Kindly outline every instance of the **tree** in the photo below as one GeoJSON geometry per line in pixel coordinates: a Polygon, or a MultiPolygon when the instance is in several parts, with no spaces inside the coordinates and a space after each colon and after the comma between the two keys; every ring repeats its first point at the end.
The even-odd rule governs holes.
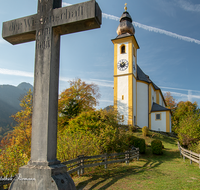
{"type": "Polygon", "coordinates": [[[8,176],[13,175],[14,175],[18,172],[18,168],[24,165],[28,162],[30,158],[31,143],[31,139],[32,117],[32,93],[30,89],[28,92],[21,101],[20,105],[22,108],[22,110],[18,112],[14,115],[12,117],[17,121],[17,125],[13,128],[15,129],[5,137],[3,139],[1,142],[1,148],[2,150],[0,154],[0,175],[8,176]]]}
{"type": "MultiPolygon", "coordinates": [[[[119,116],[117,112],[113,110],[108,111],[104,110],[92,110],[80,113],[77,117],[73,118],[69,121],[68,126],[59,131],[58,139],[58,143],[57,156],[59,160],[64,161],[75,158],[79,155],[95,155],[104,153],[109,152],[114,152],[117,148],[118,143],[119,139],[119,125],[118,127],[119,116]]],[[[120,146],[120,150],[123,148],[120,146]]]]}
{"type": "Polygon", "coordinates": [[[164,95],[164,98],[167,105],[166,107],[169,109],[171,109],[172,113],[173,114],[177,105],[176,101],[173,97],[170,92],[166,92],[164,95]]]}
{"type": "Polygon", "coordinates": [[[94,110],[96,105],[98,105],[98,98],[100,98],[99,89],[97,85],[93,84],[88,84],[83,81],[80,80],[82,79],[75,79],[75,80],[68,82],[70,83],[70,87],[62,92],[59,97],[58,104],[58,126],[62,128],[67,124],[70,119],[74,118],[80,114],[81,112],[86,111],[94,110]]]}
{"type": "Polygon", "coordinates": [[[194,114],[198,114],[199,112],[199,110],[196,102],[193,103],[189,101],[182,101],[178,103],[176,108],[172,117],[173,130],[177,133],[178,133],[178,131],[181,126],[180,127],[180,122],[183,118],[184,118],[184,120],[186,115],[187,117],[194,114]]]}
{"type": "Polygon", "coordinates": [[[179,140],[181,144],[190,148],[193,144],[197,144],[200,140],[200,115],[197,113],[193,113],[195,114],[189,114],[182,116],[181,120],[179,124],[179,128],[177,129],[178,135],[179,140]]]}

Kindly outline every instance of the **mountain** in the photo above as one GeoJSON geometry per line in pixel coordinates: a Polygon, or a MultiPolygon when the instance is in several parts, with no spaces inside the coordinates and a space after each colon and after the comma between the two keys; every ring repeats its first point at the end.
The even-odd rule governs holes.
{"type": "Polygon", "coordinates": [[[109,111],[114,109],[114,106],[112,105],[110,105],[106,107],[102,110],[104,110],[109,111]]]}
{"type": "Polygon", "coordinates": [[[32,92],[33,90],[33,86],[29,83],[23,82],[21,83],[16,87],[26,92],[29,91],[30,88],[32,92]]]}
{"type": "Polygon", "coordinates": [[[14,125],[14,121],[10,116],[16,113],[21,110],[20,104],[20,100],[22,99],[29,89],[31,89],[33,92],[33,87],[31,84],[23,82],[24,83],[20,83],[16,88],[16,86],[8,85],[0,85],[0,137],[6,132],[9,130],[13,122],[14,125]]]}

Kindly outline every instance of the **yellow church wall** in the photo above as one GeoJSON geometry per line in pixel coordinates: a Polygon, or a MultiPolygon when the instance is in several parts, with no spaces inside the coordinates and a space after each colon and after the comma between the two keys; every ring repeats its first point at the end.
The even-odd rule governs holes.
{"type": "Polygon", "coordinates": [[[136,86],[137,86],[135,73],[133,73],[133,58],[135,62],[137,65],[137,50],[139,47],[136,40],[134,36],[129,36],[131,37],[128,37],[117,39],[112,40],[112,41],[114,45],[114,107],[117,108],[120,114],[123,115],[124,120],[124,124],[133,124],[134,115],[136,119],[135,123],[137,122],[137,91],[136,86]],[[128,68],[124,71],[122,71],[117,68],[117,64],[121,59],[125,59],[128,60],[129,64],[128,68]],[[125,45],[125,53],[121,53],[121,48],[119,48],[123,45],[125,45]],[[123,99],[122,101],[122,97],[123,95],[123,99]]]}
{"type": "Polygon", "coordinates": [[[162,94],[159,94],[159,105],[163,105],[163,101],[161,95],[162,94]]]}
{"type": "Polygon", "coordinates": [[[149,125],[149,129],[151,129],[151,114],[152,100],[152,94],[151,90],[152,90],[151,84],[148,85],[149,89],[149,94],[148,92],[149,96],[149,100],[148,109],[149,117],[148,115],[149,120],[148,127],[149,125]]]}
{"type": "Polygon", "coordinates": [[[114,75],[117,75],[117,57],[118,45],[116,44],[114,44],[114,75]]]}
{"type": "Polygon", "coordinates": [[[171,119],[171,115],[170,111],[166,111],[166,132],[171,132],[171,121],[170,123],[171,119]]]}
{"type": "MultiPolygon", "coordinates": [[[[116,76],[115,78],[114,76],[114,109],[117,109],[117,94],[118,86],[117,83],[118,85],[117,81],[118,81],[116,76]]],[[[117,63],[117,44],[114,44],[114,75],[117,75],[117,65],[116,67],[117,63]]]]}
{"type": "Polygon", "coordinates": [[[117,109],[117,98],[118,84],[118,78],[116,77],[114,77],[114,109],[117,109]]]}
{"type": "Polygon", "coordinates": [[[112,40],[113,44],[117,43],[116,44],[127,42],[129,42],[133,43],[134,47],[137,49],[139,49],[139,46],[134,36],[132,36],[123,38],[114,39],[112,40]]]}
{"type": "Polygon", "coordinates": [[[133,73],[133,67],[132,69],[133,60],[133,46],[131,42],[129,42],[128,45],[128,50],[129,54],[127,55],[129,55],[128,59],[129,63],[129,69],[128,67],[129,73],[133,73]]]}
{"type": "Polygon", "coordinates": [[[133,111],[134,109],[133,114],[133,125],[137,124],[137,85],[136,80],[137,79],[133,78],[133,111]]]}
{"type": "Polygon", "coordinates": [[[133,89],[132,91],[133,87],[133,79],[132,75],[129,75],[128,78],[129,82],[128,83],[129,86],[128,91],[128,98],[129,96],[128,105],[128,113],[129,117],[128,121],[128,125],[133,125],[133,117],[134,113],[133,106],[133,89]]]}

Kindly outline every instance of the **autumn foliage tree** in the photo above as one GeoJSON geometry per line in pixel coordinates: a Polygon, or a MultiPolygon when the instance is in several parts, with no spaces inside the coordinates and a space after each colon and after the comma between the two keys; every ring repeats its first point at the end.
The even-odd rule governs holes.
{"type": "Polygon", "coordinates": [[[113,110],[108,111],[104,110],[92,110],[80,113],[77,117],[71,119],[66,127],[59,131],[58,139],[58,143],[57,156],[59,160],[63,161],[76,158],[79,155],[94,155],[112,152],[116,150],[117,143],[116,143],[119,139],[119,131],[118,126],[119,116],[117,112],[113,110]]]}
{"type": "MultiPolygon", "coordinates": [[[[18,172],[18,168],[26,164],[30,160],[31,140],[32,116],[32,105],[33,99],[31,90],[24,97],[21,101],[20,105],[22,109],[14,115],[12,116],[18,124],[15,126],[13,131],[9,134],[1,141],[0,154],[0,176],[7,176],[14,175],[18,172]]],[[[98,104],[98,99],[100,96],[98,86],[94,84],[87,84],[79,79],[75,79],[77,80],[70,81],[70,87],[63,92],[62,92],[59,98],[58,107],[59,114],[58,121],[58,127],[61,126],[61,127],[66,125],[70,119],[74,118],[84,111],[88,111],[95,110],[95,106],[98,104]]],[[[59,137],[59,141],[58,145],[64,144],[67,142],[61,142],[59,137]]],[[[62,137],[62,131],[58,132],[58,136],[62,137]]],[[[72,145],[73,141],[68,142],[72,145]]],[[[92,139],[89,140],[90,144],[92,139]]],[[[58,150],[60,149],[58,146],[58,150]]]]}
{"type": "Polygon", "coordinates": [[[14,130],[5,137],[2,139],[1,143],[0,164],[0,176],[2,175],[7,176],[14,175],[18,172],[18,168],[24,165],[28,162],[30,158],[31,138],[32,115],[32,93],[30,89],[28,92],[21,101],[20,105],[22,109],[22,110],[18,112],[14,115],[12,116],[17,123],[18,123],[14,128],[14,130]]]}
{"type": "Polygon", "coordinates": [[[181,128],[180,121],[181,123],[181,120],[185,119],[189,116],[194,115],[199,113],[199,111],[198,106],[196,102],[193,103],[189,101],[182,101],[178,103],[174,113],[173,116],[172,124],[173,124],[174,131],[177,133],[179,132],[179,128],[181,128]]]}
{"type": "Polygon", "coordinates": [[[81,112],[86,111],[94,110],[96,108],[94,107],[98,105],[98,100],[100,97],[99,89],[97,85],[93,84],[88,84],[83,81],[80,79],[75,79],[75,80],[68,82],[70,83],[70,87],[65,90],[60,94],[58,102],[58,126],[62,128],[67,124],[70,119],[74,118],[80,114],[81,112]]]}
{"type": "Polygon", "coordinates": [[[171,109],[171,110],[173,114],[175,110],[177,105],[176,101],[173,97],[170,92],[166,92],[164,95],[164,98],[167,105],[166,108],[171,109]]]}
{"type": "Polygon", "coordinates": [[[183,116],[179,123],[179,127],[175,130],[177,131],[179,140],[181,144],[189,148],[193,147],[200,142],[200,115],[196,113],[192,114],[183,115],[183,116]]]}

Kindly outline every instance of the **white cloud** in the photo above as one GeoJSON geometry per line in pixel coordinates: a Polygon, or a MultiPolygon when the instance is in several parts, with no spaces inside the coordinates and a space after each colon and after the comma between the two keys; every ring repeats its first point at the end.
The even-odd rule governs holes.
{"type": "Polygon", "coordinates": [[[90,83],[94,83],[98,85],[98,86],[109,87],[113,87],[114,86],[113,81],[102,80],[96,79],[91,79],[87,80],[89,82],[90,80],[90,83]]]}
{"type": "Polygon", "coordinates": [[[168,36],[172,37],[185,41],[189,42],[193,42],[200,45],[200,40],[199,40],[192,38],[184,36],[171,32],[161,29],[145,25],[141,24],[137,22],[133,22],[134,24],[134,25],[138,27],[149,31],[158,33],[167,35],[168,36]]]}
{"type": "MultiPolygon", "coordinates": [[[[8,69],[0,68],[0,74],[9,75],[17,76],[28,77],[34,77],[34,74],[31,72],[22,71],[16,70],[12,70],[8,69]]],[[[113,81],[104,80],[98,79],[84,79],[82,80],[86,82],[87,83],[94,83],[98,85],[98,86],[107,87],[113,87],[113,81]]],[[[70,82],[68,81],[73,80],[73,78],[61,77],[59,77],[59,80],[65,82],[70,82]]]]}
{"type": "Polygon", "coordinates": [[[109,14],[103,13],[102,12],[102,16],[107,19],[116,20],[114,21],[119,21],[120,18],[109,14]]]}
{"type": "MultiPolygon", "coordinates": [[[[170,94],[173,96],[186,97],[188,97],[188,95],[186,94],[175,92],[170,91],[170,94]]],[[[166,93],[168,91],[163,91],[163,93],[166,93]]]]}
{"type": "Polygon", "coordinates": [[[196,12],[200,12],[200,4],[192,4],[189,2],[185,0],[180,0],[178,1],[177,1],[180,7],[185,10],[187,11],[196,12]]]}
{"type": "MultiPolygon", "coordinates": [[[[87,83],[93,83],[99,85],[97,86],[108,87],[113,87],[113,81],[104,80],[98,79],[81,79],[87,83]]],[[[69,82],[71,80],[75,80],[72,78],[60,77],[59,80],[65,82],[69,82]]]]}
{"type": "MultiPolygon", "coordinates": [[[[187,100],[192,102],[194,98],[195,99],[200,99],[200,95],[193,95],[191,90],[188,90],[188,94],[181,93],[177,92],[170,91],[171,95],[176,98],[178,102],[181,101],[187,101],[187,100]]],[[[165,93],[168,91],[163,91],[163,93],[165,93]]]]}
{"type": "Polygon", "coordinates": [[[34,77],[34,74],[31,72],[22,71],[16,70],[12,70],[0,68],[0,74],[9,75],[19,76],[28,77],[34,77]]]}
{"type": "Polygon", "coordinates": [[[101,100],[100,98],[99,102],[108,102],[113,103],[113,101],[109,100],[101,100]]]}
{"type": "Polygon", "coordinates": [[[62,7],[67,6],[73,5],[65,2],[62,2],[62,7]]]}
{"type": "Polygon", "coordinates": [[[106,80],[96,79],[90,79],[96,81],[100,81],[104,82],[113,83],[113,81],[106,80]]]}
{"type": "MultiPolygon", "coordinates": [[[[168,36],[172,37],[185,41],[189,42],[193,42],[200,45],[200,40],[199,40],[192,38],[184,36],[171,32],[161,29],[153,27],[138,23],[138,22],[133,21],[133,24],[137,27],[144,29],[148,31],[157,33],[164,34],[168,36]]],[[[116,20],[114,21],[119,21],[119,17],[118,17],[104,13],[102,13],[103,17],[107,19],[116,20]]]]}
{"type": "Polygon", "coordinates": [[[161,87],[159,88],[170,89],[177,90],[186,91],[199,92],[200,92],[200,91],[188,89],[182,89],[178,88],[166,87],[161,87]]]}

